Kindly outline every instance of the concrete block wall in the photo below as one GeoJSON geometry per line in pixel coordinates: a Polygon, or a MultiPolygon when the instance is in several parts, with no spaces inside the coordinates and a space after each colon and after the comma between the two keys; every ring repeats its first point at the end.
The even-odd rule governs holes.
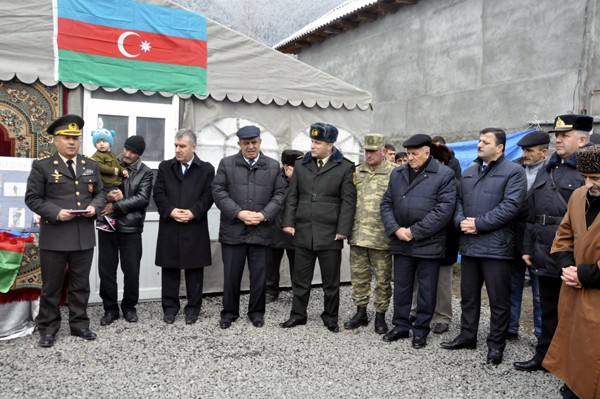
{"type": "Polygon", "coordinates": [[[450,141],[474,139],[483,127],[496,126],[513,132],[525,129],[531,121],[552,121],[556,115],[570,111],[600,114],[600,89],[593,99],[592,91],[600,88],[600,80],[595,66],[599,53],[598,30],[595,26],[600,14],[595,0],[575,0],[567,2],[560,0],[421,0],[415,5],[401,7],[396,14],[387,14],[372,22],[363,22],[359,27],[303,50],[299,55],[300,60],[372,93],[374,110],[371,130],[384,133],[396,144],[414,133],[442,134],[450,141]]]}

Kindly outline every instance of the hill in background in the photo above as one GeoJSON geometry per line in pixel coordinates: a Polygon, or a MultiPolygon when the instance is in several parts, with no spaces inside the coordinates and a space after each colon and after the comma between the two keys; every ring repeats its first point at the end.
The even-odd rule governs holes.
{"type": "Polygon", "coordinates": [[[315,20],[343,2],[343,0],[214,0],[207,1],[196,0],[173,0],[177,3],[191,10],[199,13],[217,22],[267,45],[272,46],[315,20]]]}

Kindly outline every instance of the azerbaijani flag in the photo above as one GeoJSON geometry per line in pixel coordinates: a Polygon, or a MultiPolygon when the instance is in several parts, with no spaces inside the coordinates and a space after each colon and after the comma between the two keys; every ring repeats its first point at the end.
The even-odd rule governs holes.
{"type": "Polygon", "coordinates": [[[26,236],[15,236],[8,232],[0,232],[0,293],[7,293],[13,284],[20,268],[26,243],[29,242],[33,242],[34,238],[30,233],[26,236]]]}
{"type": "Polygon", "coordinates": [[[126,88],[177,93],[186,93],[206,95],[207,61],[206,18],[196,13],[181,9],[130,0],[53,0],[55,23],[55,73],[57,81],[72,82],[118,88],[126,88]]]}

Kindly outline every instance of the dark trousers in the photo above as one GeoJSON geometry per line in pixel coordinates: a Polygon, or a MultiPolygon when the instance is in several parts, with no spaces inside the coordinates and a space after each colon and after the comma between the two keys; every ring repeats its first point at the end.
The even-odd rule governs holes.
{"type": "MultiPolygon", "coordinates": [[[[514,260],[511,279],[511,316],[509,328],[509,333],[519,333],[519,327],[525,278],[527,267],[525,263],[520,257],[514,260]]],[[[539,338],[541,332],[541,313],[538,276],[530,272],[531,285],[533,297],[534,335],[539,338]]]]}
{"type": "Polygon", "coordinates": [[[394,313],[392,322],[396,331],[408,331],[412,328],[414,336],[427,336],[430,331],[430,323],[435,310],[437,294],[437,286],[441,259],[428,259],[411,257],[400,255],[394,255],[394,313]],[[409,320],[412,305],[413,291],[413,287],[416,274],[419,286],[417,297],[417,304],[416,319],[413,326],[409,320]]]}
{"type": "Polygon", "coordinates": [[[123,275],[123,295],[121,303],[121,307],[123,314],[129,311],[135,311],[139,296],[139,283],[140,263],[142,255],[142,242],[141,233],[126,233],[98,231],[98,246],[99,252],[98,265],[100,281],[100,294],[105,312],[119,313],[117,278],[117,269],[120,264],[123,275]]]}
{"type": "Polygon", "coordinates": [[[539,283],[540,299],[542,317],[541,334],[538,340],[534,360],[540,363],[543,361],[553,337],[558,323],[558,307],[559,297],[562,281],[560,278],[556,277],[543,276],[539,275],[538,278],[539,283]]]}
{"type": "Polygon", "coordinates": [[[481,298],[481,291],[484,281],[486,286],[491,311],[490,322],[490,330],[487,340],[488,347],[503,350],[506,344],[506,340],[510,319],[510,301],[512,261],[506,260],[463,256],[461,264],[461,330],[460,335],[464,340],[472,342],[476,341],[480,316],[481,298]]]}
{"type": "Polygon", "coordinates": [[[241,283],[246,260],[248,264],[250,283],[250,295],[247,316],[253,320],[259,320],[264,318],[265,308],[265,298],[266,264],[268,247],[262,245],[252,244],[245,244],[235,245],[221,244],[224,271],[223,306],[221,313],[221,320],[235,321],[239,316],[240,295],[241,283]]]}
{"type": "MultiPolygon", "coordinates": [[[[162,303],[163,313],[175,315],[179,312],[180,308],[179,294],[181,274],[181,269],[162,267],[162,303]]],[[[192,268],[184,269],[186,285],[186,295],[187,303],[184,309],[185,316],[198,316],[200,312],[202,304],[204,267],[192,268]]]]}
{"type": "Polygon", "coordinates": [[[280,279],[280,267],[284,252],[286,253],[289,264],[290,275],[292,278],[294,268],[295,252],[293,249],[273,248],[268,248],[267,253],[266,282],[266,293],[277,297],[280,291],[279,287],[280,279]]]}
{"type": "Polygon", "coordinates": [[[307,320],[307,307],[309,302],[311,285],[314,273],[315,261],[318,259],[320,267],[324,294],[324,310],[321,316],[324,323],[338,323],[339,301],[340,267],[341,267],[341,250],[325,250],[315,251],[304,248],[295,248],[295,259],[294,274],[292,279],[293,289],[293,303],[290,318],[301,320],[307,320]]]}
{"type": "Polygon", "coordinates": [[[62,251],[40,250],[40,259],[42,279],[43,280],[39,312],[37,319],[37,324],[40,335],[54,335],[59,331],[61,322],[60,308],[59,308],[66,268],[69,267],[69,285],[68,290],[69,322],[71,329],[89,328],[89,319],[86,312],[90,293],[89,282],[89,277],[94,248],[78,251],[62,251]]]}

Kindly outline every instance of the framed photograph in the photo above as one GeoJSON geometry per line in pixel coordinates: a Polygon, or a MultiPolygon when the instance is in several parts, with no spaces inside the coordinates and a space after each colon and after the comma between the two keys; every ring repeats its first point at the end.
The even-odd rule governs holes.
{"type": "Polygon", "coordinates": [[[27,180],[30,172],[33,159],[25,158],[0,157],[0,230],[21,230],[34,232],[38,232],[40,223],[39,216],[36,218],[33,212],[25,205],[24,200],[27,184],[27,180]]]}

